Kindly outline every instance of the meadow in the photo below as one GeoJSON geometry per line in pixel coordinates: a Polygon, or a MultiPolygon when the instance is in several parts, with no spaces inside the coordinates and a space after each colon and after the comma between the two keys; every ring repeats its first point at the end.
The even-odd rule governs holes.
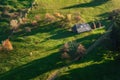
{"type": "MultiPolygon", "coordinates": [[[[34,16],[36,15],[40,15],[41,19],[43,20],[45,16],[46,12],[52,15],[57,12],[63,14],[63,15],[79,13],[82,18],[84,19],[85,23],[90,23],[97,20],[101,21],[103,27],[95,29],[89,32],[86,32],[78,34],[74,33],[71,31],[65,28],[58,27],[60,21],[56,21],[48,23],[43,22],[39,22],[37,26],[24,26],[27,27],[36,27],[32,29],[31,28],[31,32],[22,31],[14,34],[13,35],[10,39],[13,45],[14,49],[15,50],[9,51],[0,51],[0,80],[47,80],[47,79],[51,73],[52,74],[55,70],[58,70],[67,65],[67,67],[64,67],[61,72],[57,77],[55,80],[108,80],[119,80],[120,71],[120,66],[119,62],[114,60],[113,56],[114,52],[111,51],[112,44],[111,44],[109,39],[105,39],[100,45],[96,47],[83,58],[80,60],[73,63],[68,64],[63,60],[61,58],[61,54],[59,51],[60,48],[64,43],[75,40],[75,41],[84,45],[87,50],[100,36],[101,36],[105,34],[107,30],[110,26],[111,22],[107,20],[108,16],[109,16],[109,12],[120,7],[119,2],[120,4],[120,0],[66,0],[36,0],[38,6],[30,11],[27,16],[30,20],[34,20],[34,16]]],[[[4,34],[0,32],[0,41],[2,41],[6,39],[9,35],[9,33],[4,34]]],[[[24,8],[29,6],[25,5],[21,7],[24,8]]],[[[22,2],[18,4],[22,5],[22,2]]],[[[20,0],[17,1],[21,2],[20,0]]],[[[30,2],[25,2],[28,3],[30,2]]],[[[14,4],[9,4],[12,5],[14,4]]],[[[72,26],[74,25],[73,23],[72,26]]]]}

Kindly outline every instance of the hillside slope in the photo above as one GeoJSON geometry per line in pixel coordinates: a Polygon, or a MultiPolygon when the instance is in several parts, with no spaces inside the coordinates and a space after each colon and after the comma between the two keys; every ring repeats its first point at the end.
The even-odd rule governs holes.
{"type": "Polygon", "coordinates": [[[42,14],[44,15],[46,13],[52,13],[59,12],[64,14],[75,13],[80,13],[84,20],[88,22],[93,21],[95,21],[97,18],[98,20],[102,19],[107,16],[107,13],[115,9],[120,7],[119,2],[120,4],[120,1],[118,0],[66,0],[68,1],[64,0],[58,0],[60,1],[54,0],[37,0],[39,7],[31,12],[30,16],[34,15],[35,14],[42,14]]]}
{"type": "MultiPolygon", "coordinates": [[[[31,32],[25,32],[25,31],[18,33],[14,34],[11,38],[11,42],[13,43],[14,50],[9,52],[4,51],[0,52],[0,80],[46,80],[51,73],[56,70],[57,70],[67,64],[61,60],[60,55],[59,48],[65,43],[69,41],[75,40],[78,42],[83,44],[86,48],[86,49],[96,41],[101,35],[105,33],[106,29],[103,27],[92,31],[79,34],[76,34],[62,28],[58,28],[58,26],[56,22],[50,23],[43,23],[41,22],[37,27],[37,28],[32,29],[31,32]]],[[[109,40],[105,40],[105,42],[97,47],[83,58],[83,59],[79,61],[69,65],[69,67],[63,69],[62,73],[58,76],[56,80],[107,80],[119,80],[120,71],[120,66],[119,62],[114,61],[113,57],[111,57],[111,51],[107,48],[109,43],[108,44],[109,40]]],[[[65,15],[68,14],[80,13],[80,14],[85,21],[86,22],[90,22],[94,21],[99,20],[103,23],[102,24],[109,27],[108,23],[109,23],[106,19],[108,16],[108,12],[120,7],[120,0],[36,0],[38,4],[38,7],[34,9],[28,14],[28,18],[34,19],[34,16],[39,14],[43,19],[46,13],[50,13],[52,14],[56,12],[59,12],[65,15]]],[[[0,35],[0,39],[1,41],[5,38],[4,34],[0,35]]],[[[30,26],[28,27],[32,27],[34,26],[30,26]]]]}

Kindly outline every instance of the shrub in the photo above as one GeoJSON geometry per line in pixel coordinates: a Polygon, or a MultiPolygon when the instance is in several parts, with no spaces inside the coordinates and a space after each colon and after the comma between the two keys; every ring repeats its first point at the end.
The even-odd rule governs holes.
{"type": "Polygon", "coordinates": [[[62,59],[70,59],[70,55],[66,52],[63,52],[63,54],[61,56],[62,59]]]}
{"type": "Polygon", "coordinates": [[[78,43],[74,41],[66,43],[65,43],[60,50],[62,52],[62,56],[61,54],[62,58],[66,59],[77,60],[83,57],[86,51],[85,47],[81,44],[78,43]]]}
{"type": "Polygon", "coordinates": [[[60,50],[63,52],[69,52],[69,47],[68,43],[65,43],[60,50]]]}
{"type": "Polygon", "coordinates": [[[83,45],[79,44],[79,46],[77,48],[76,55],[76,59],[79,59],[83,57],[86,51],[85,47],[83,45]],[[77,56],[78,56],[78,57],[77,58],[77,56]]]}

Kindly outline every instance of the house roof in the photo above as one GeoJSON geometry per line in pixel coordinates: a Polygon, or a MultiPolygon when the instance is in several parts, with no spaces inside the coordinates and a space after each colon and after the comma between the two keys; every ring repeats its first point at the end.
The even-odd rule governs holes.
{"type": "Polygon", "coordinates": [[[91,29],[90,25],[85,23],[83,24],[78,24],[74,25],[74,29],[77,29],[75,31],[78,33],[87,32],[85,31],[90,31],[91,29]]]}

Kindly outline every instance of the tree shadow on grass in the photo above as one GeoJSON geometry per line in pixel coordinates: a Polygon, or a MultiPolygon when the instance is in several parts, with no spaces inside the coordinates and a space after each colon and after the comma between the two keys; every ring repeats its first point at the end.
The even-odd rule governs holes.
{"type": "MultiPolygon", "coordinates": [[[[114,53],[111,53],[112,48],[112,44],[110,39],[108,38],[104,38],[106,39],[103,39],[101,43],[94,48],[87,54],[79,61],[78,61],[74,64],[77,64],[91,61],[97,62],[95,61],[99,62],[106,59],[107,57],[109,59],[114,57],[113,54],[114,53]]],[[[89,44],[86,45],[86,42],[82,41],[84,42],[82,42],[85,47],[87,46],[87,48],[85,49],[87,49],[92,45],[93,45],[96,40],[100,37],[101,34],[96,34],[93,36],[89,36],[81,39],[76,40],[78,41],[81,40],[80,41],[84,39],[89,39],[89,44]],[[91,41],[93,40],[91,39],[95,39],[95,41],[91,41]]]]}
{"type": "Polygon", "coordinates": [[[0,80],[12,80],[10,79],[15,80],[29,80],[34,78],[45,73],[50,71],[54,69],[57,69],[63,66],[65,64],[59,63],[61,60],[59,57],[60,54],[56,53],[52,53],[54,54],[47,56],[47,57],[32,61],[32,62],[26,64],[21,66],[9,71],[4,73],[0,75],[0,80]]]}
{"type": "MultiPolygon", "coordinates": [[[[102,59],[103,53],[101,52],[105,52],[100,50],[102,48],[98,49],[100,48],[97,48],[95,49],[90,52],[88,53],[90,54],[86,54],[83,59],[77,62],[76,64],[78,64],[82,62],[83,64],[83,62],[87,62],[92,60],[93,61],[101,61],[102,59]],[[101,53],[98,53],[99,50],[101,53]]],[[[81,44],[85,46],[86,50],[92,45],[94,44],[94,42],[103,34],[97,33],[99,34],[94,34],[81,38],[76,40],[76,41],[81,43],[81,44]]],[[[99,47],[103,47],[103,45],[99,45],[99,47]]]]}
{"type": "Polygon", "coordinates": [[[80,42],[87,48],[99,38],[102,34],[98,33],[99,34],[92,34],[82,38],[75,40],[78,42],[80,42]]]}
{"type": "Polygon", "coordinates": [[[50,23],[45,25],[36,27],[37,28],[32,28],[31,32],[27,32],[23,31],[20,32],[15,34],[15,36],[25,36],[34,35],[38,33],[48,33],[57,29],[56,24],[58,23],[56,22],[52,23],[50,23]]]}
{"type": "MultiPolygon", "coordinates": [[[[58,53],[53,53],[53,54],[44,58],[39,59],[31,62],[22,66],[16,68],[10,71],[4,73],[0,75],[0,80],[12,80],[10,79],[15,80],[28,80],[36,77],[50,71],[54,69],[58,69],[65,65],[64,63],[58,63],[61,62],[61,59],[59,58],[60,54],[58,53]]],[[[76,40],[81,42],[83,40],[90,39],[90,41],[94,38],[95,38],[99,36],[98,35],[94,35],[94,36],[93,38],[93,35],[89,35],[91,36],[88,36],[78,40],[76,40]]],[[[85,61],[84,59],[84,62],[92,60],[94,60],[93,56],[92,58],[89,59],[88,57],[85,61]]],[[[54,48],[57,48],[61,46],[62,45],[59,45],[54,48]]],[[[81,63],[81,60],[76,63],[76,64],[79,63],[81,63]]]]}
{"type": "Polygon", "coordinates": [[[69,37],[76,35],[78,34],[71,32],[73,31],[62,30],[60,30],[58,31],[51,36],[50,39],[61,39],[69,37]]]}
{"type": "Polygon", "coordinates": [[[106,12],[104,13],[96,16],[101,17],[107,19],[108,19],[110,12],[106,12]]]}
{"type": "Polygon", "coordinates": [[[8,36],[12,33],[10,31],[6,31],[6,33],[0,33],[0,42],[8,38],[8,36]]]}
{"type": "MultiPolygon", "coordinates": [[[[77,35],[79,35],[83,33],[78,33],[80,34],[74,32],[63,29],[60,29],[55,32],[51,32],[49,33],[53,35],[52,36],[48,38],[53,39],[61,39],[74,36],[77,35]]],[[[102,20],[100,20],[100,21],[102,25],[100,26],[107,26],[105,25],[107,24],[103,23],[107,21],[104,19],[102,20]]],[[[89,38],[90,36],[89,40],[90,39],[93,37],[95,37],[95,35],[90,35],[89,38]]],[[[93,26],[91,24],[92,22],[87,23],[91,25],[89,26],[93,26]]],[[[84,33],[86,32],[82,32],[84,33]]],[[[87,38],[88,38],[88,37],[87,36],[87,38]]]]}
{"type": "MultiPolygon", "coordinates": [[[[55,31],[59,29],[57,26],[58,22],[54,22],[52,23],[48,23],[45,25],[39,25],[36,27],[32,26],[32,28],[31,25],[25,26],[24,25],[21,29],[23,30],[18,32],[17,32],[13,34],[10,38],[12,41],[21,42],[23,41],[17,38],[20,37],[26,38],[27,36],[36,35],[38,33],[42,33],[40,34],[45,33],[50,33],[55,31]],[[31,29],[31,32],[26,32],[23,28],[25,27],[30,27],[31,29]]],[[[6,33],[8,34],[3,35],[5,34],[1,34],[0,37],[0,41],[2,41],[8,38],[9,35],[10,37],[10,32],[10,31],[6,33]]],[[[42,23],[41,22],[41,24],[42,24],[42,23]]]]}
{"type": "Polygon", "coordinates": [[[108,40],[106,39],[104,42],[104,44],[101,44],[98,46],[88,54],[86,55],[85,56],[82,60],[76,62],[73,64],[78,64],[79,66],[80,62],[82,65],[83,62],[83,65],[81,67],[81,68],[72,69],[72,67],[69,67],[70,70],[66,72],[64,72],[68,74],[64,74],[58,77],[56,80],[88,80],[86,79],[93,80],[119,80],[120,72],[119,73],[120,68],[119,68],[120,66],[119,61],[114,60],[116,61],[110,60],[108,58],[108,60],[104,58],[104,54],[109,54],[109,49],[107,49],[108,47],[106,46],[110,46],[110,44],[108,40]],[[90,65],[89,63],[90,61],[90,65]],[[85,62],[85,66],[84,64],[85,62]]]}
{"type": "MultiPolygon", "coordinates": [[[[101,37],[102,34],[100,33],[96,34],[92,34],[79,39],[76,39],[75,41],[84,45],[87,50],[99,37],[101,37]]],[[[97,49],[95,50],[89,54],[88,53],[82,61],[86,62],[91,60],[96,61],[101,61],[102,59],[103,54],[95,54],[96,53],[99,51],[97,49]],[[96,59],[95,57],[96,55],[96,59]]],[[[79,63],[77,64],[81,63],[81,60],[76,62],[79,63]]],[[[63,38],[64,37],[60,37],[56,39],[63,38]]],[[[99,47],[104,47],[102,45],[99,47]]],[[[57,38],[53,38],[55,39],[57,38]]],[[[102,53],[102,51],[100,52],[102,53]]],[[[79,33],[79,35],[80,35],[80,34],[79,33]]],[[[52,37],[53,37],[53,36],[52,35],[52,37]]],[[[61,45],[60,44],[60,46],[61,46],[61,45]]],[[[103,50],[103,52],[104,52],[104,51],[103,50]]]]}
{"type": "Polygon", "coordinates": [[[120,65],[119,62],[111,61],[107,61],[99,64],[95,64],[81,68],[73,69],[69,71],[65,72],[68,73],[68,74],[63,75],[57,78],[56,80],[89,80],[87,79],[92,80],[119,80],[120,72],[119,73],[120,69],[120,65]]]}
{"type": "MultiPolygon", "coordinates": [[[[38,33],[48,33],[53,31],[59,28],[57,26],[58,22],[54,22],[52,23],[47,23],[44,25],[40,25],[36,26],[28,25],[21,26],[20,30],[21,28],[22,30],[15,33],[9,38],[13,39],[18,37],[31,36],[29,35],[34,35],[38,33]],[[31,28],[31,32],[28,32],[23,29],[26,27],[30,27],[31,28]]],[[[11,30],[7,32],[5,33],[7,34],[0,34],[0,41],[7,39],[10,35],[11,34],[11,30]]],[[[40,23],[43,24],[43,22],[40,23]]]]}
{"type": "Polygon", "coordinates": [[[101,21],[100,19],[101,23],[102,25],[103,23],[106,27],[105,28],[106,30],[113,24],[109,19],[110,12],[106,12],[104,13],[96,16],[99,17],[103,18],[101,21]]]}
{"type": "Polygon", "coordinates": [[[110,0],[92,0],[91,2],[87,3],[78,4],[66,7],[62,8],[63,9],[67,9],[78,8],[83,7],[81,8],[86,7],[93,7],[98,6],[104,4],[110,0]]]}

